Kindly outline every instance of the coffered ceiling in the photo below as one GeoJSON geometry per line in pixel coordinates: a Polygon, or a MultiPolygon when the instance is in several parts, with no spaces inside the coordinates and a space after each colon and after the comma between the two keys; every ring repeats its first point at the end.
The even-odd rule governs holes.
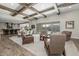
{"type": "Polygon", "coordinates": [[[77,5],[74,3],[0,3],[0,13],[5,14],[13,18],[18,18],[24,20],[29,20],[27,21],[34,20],[38,20],[40,18],[44,18],[48,17],[48,15],[54,12],[56,12],[57,15],[60,15],[61,13],[61,12],[60,8],[69,7],[67,6],[77,5]]]}

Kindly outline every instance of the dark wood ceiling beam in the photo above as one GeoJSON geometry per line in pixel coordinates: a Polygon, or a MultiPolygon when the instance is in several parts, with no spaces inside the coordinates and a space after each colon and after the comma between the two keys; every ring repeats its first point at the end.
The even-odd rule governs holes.
{"type": "MultiPolygon", "coordinates": [[[[12,9],[2,5],[0,5],[0,9],[1,9],[11,12],[16,12],[17,14],[17,10],[12,9]]],[[[26,16],[28,17],[26,18],[28,18],[30,17],[26,14],[22,13],[20,13],[21,15],[26,16]]],[[[28,20],[29,20],[30,19],[28,19],[28,20]]]]}
{"type": "MultiPolygon", "coordinates": [[[[42,11],[39,11],[39,13],[43,13],[51,10],[55,8],[53,7],[51,7],[47,9],[42,11]]],[[[33,13],[35,14],[29,15],[29,17],[33,17],[33,16],[37,15],[37,13],[33,13]]],[[[24,17],[22,18],[25,19],[28,17],[26,16],[24,17]]]]}
{"type": "Polygon", "coordinates": [[[60,9],[59,11],[58,6],[56,2],[54,5],[54,7],[57,13],[57,15],[60,15],[60,9]]]}
{"type": "Polygon", "coordinates": [[[32,7],[29,7],[30,9],[34,11],[38,14],[40,14],[44,16],[46,19],[47,16],[41,13],[36,9],[32,7]]]}
{"type": "Polygon", "coordinates": [[[33,5],[32,3],[26,4],[28,3],[20,3],[20,6],[18,7],[22,6],[24,7],[20,8],[17,12],[12,13],[12,16],[15,16],[19,14],[20,13],[21,13],[27,9],[29,9],[27,8],[33,5]]]}
{"type": "Polygon", "coordinates": [[[71,5],[78,4],[76,3],[64,3],[59,5],[58,4],[58,8],[66,7],[71,5]]]}
{"type": "MultiPolygon", "coordinates": [[[[16,12],[17,14],[17,11],[7,7],[2,5],[0,5],[0,9],[1,9],[11,12],[16,12]]],[[[21,15],[29,17],[27,14],[21,13],[20,12],[21,15]]],[[[28,20],[29,20],[29,19],[28,18],[28,20]]]]}
{"type": "MultiPolygon", "coordinates": [[[[17,10],[12,9],[2,5],[0,5],[0,9],[1,9],[11,12],[16,12],[17,14],[17,10]]],[[[22,15],[27,16],[27,15],[23,13],[19,13],[22,15]]]]}
{"type": "MultiPolygon", "coordinates": [[[[29,15],[28,15],[24,13],[19,13],[22,15],[27,16],[27,19],[30,20],[29,17],[30,19],[29,15]]],[[[37,19],[39,18],[36,17],[31,17],[36,20],[37,19]]]]}
{"type": "MultiPolygon", "coordinates": [[[[61,8],[68,6],[76,4],[77,3],[65,3],[61,4],[56,7],[61,8]]],[[[53,5],[52,7],[49,8],[45,10],[41,11],[39,11],[39,13],[43,13],[54,9],[53,5]]],[[[29,17],[33,17],[33,16],[37,15],[37,13],[33,13],[35,14],[29,15],[29,17]]],[[[28,17],[23,17],[23,19],[26,19],[28,17]]]]}
{"type": "Polygon", "coordinates": [[[2,5],[0,5],[0,9],[2,9],[12,12],[16,12],[16,11],[12,9],[2,5]]]}
{"type": "MultiPolygon", "coordinates": [[[[28,3],[30,4],[23,3],[19,3],[23,6],[28,6],[26,7],[30,8],[34,5],[38,3],[28,3]]],[[[36,17],[31,18],[37,20],[39,18],[36,17]]],[[[26,18],[28,19],[29,17],[27,14],[26,18]]],[[[43,16],[46,17],[46,15],[43,16]]],[[[25,19],[24,17],[23,19],[25,19]]],[[[36,12],[36,11],[35,10],[35,12],[36,12]]]]}
{"type": "Polygon", "coordinates": [[[20,5],[25,6],[29,6],[30,7],[37,4],[38,3],[19,3],[20,5]]]}
{"type": "MultiPolygon", "coordinates": [[[[17,14],[17,10],[12,9],[2,5],[0,5],[0,9],[1,9],[11,12],[16,12],[17,14]]],[[[28,16],[29,17],[27,14],[21,13],[20,14],[24,16],[28,16]]]]}
{"type": "Polygon", "coordinates": [[[16,12],[12,13],[12,16],[15,16],[19,14],[25,10],[26,10],[26,7],[22,7],[21,9],[16,12]]]}

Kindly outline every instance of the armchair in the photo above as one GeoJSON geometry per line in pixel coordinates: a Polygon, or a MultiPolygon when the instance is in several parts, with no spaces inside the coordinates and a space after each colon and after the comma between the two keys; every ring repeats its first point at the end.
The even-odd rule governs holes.
{"type": "Polygon", "coordinates": [[[62,33],[66,35],[66,41],[70,40],[72,32],[68,31],[63,31],[62,33]]]}
{"type": "Polygon", "coordinates": [[[44,39],[45,48],[48,55],[61,55],[61,54],[65,55],[65,44],[66,36],[63,34],[59,35],[61,34],[57,35],[53,35],[49,37],[51,38],[44,39]]]}

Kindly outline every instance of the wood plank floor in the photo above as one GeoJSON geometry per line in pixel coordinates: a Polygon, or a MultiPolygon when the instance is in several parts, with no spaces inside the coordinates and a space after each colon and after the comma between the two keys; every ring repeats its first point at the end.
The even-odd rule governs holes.
{"type": "MultiPolygon", "coordinates": [[[[2,39],[0,39],[0,56],[34,56],[34,54],[31,53],[31,52],[21,47],[22,47],[15,43],[12,40],[8,39],[8,36],[3,36],[3,38],[2,39]]],[[[72,55],[72,56],[79,56],[79,39],[72,39],[69,41],[66,42],[66,53],[68,57],[69,55],[71,56],[72,55]],[[76,48],[78,48],[76,49],[76,48]],[[77,50],[78,49],[78,50],[77,50]]]]}
{"type": "Polygon", "coordinates": [[[72,39],[72,40],[79,51],[79,39],[72,39]]]}
{"type": "Polygon", "coordinates": [[[26,50],[17,44],[12,41],[7,38],[9,37],[4,36],[3,39],[0,39],[0,56],[34,56],[32,53],[26,50]]]}

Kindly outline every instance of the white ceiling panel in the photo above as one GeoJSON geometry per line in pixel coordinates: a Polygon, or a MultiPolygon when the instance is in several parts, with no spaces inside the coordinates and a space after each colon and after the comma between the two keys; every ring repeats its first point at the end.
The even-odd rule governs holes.
{"type": "Polygon", "coordinates": [[[51,7],[53,7],[53,3],[39,3],[33,6],[33,7],[37,9],[39,11],[41,11],[51,7]]]}
{"type": "Polygon", "coordinates": [[[27,19],[32,20],[35,18],[31,17],[27,19]]]}
{"type": "Polygon", "coordinates": [[[15,22],[20,23],[18,22],[22,22],[26,21],[24,22],[29,21],[27,19],[25,20],[21,18],[18,16],[19,17],[14,17],[8,14],[5,14],[0,12],[0,21],[5,22],[15,22]]]}
{"type": "Polygon", "coordinates": [[[15,10],[21,5],[17,3],[0,3],[2,5],[15,10]]]}
{"type": "Polygon", "coordinates": [[[24,13],[28,15],[34,14],[35,12],[29,9],[26,10],[22,13],[24,13]]]}
{"type": "Polygon", "coordinates": [[[43,15],[39,14],[35,16],[33,16],[38,18],[40,17],[43,17],[43,15]]]}
{"type": "Polygon", "coordinates": [[[19,14],[14,17],[22,18],[21,19],[25,16],[19,14]]]}
{"type": "Polygon", "coordinates": [[[52,14],[56,12],[56,10],[51,10],[43,13],[43,14],[47,15],[52,14]]]}

